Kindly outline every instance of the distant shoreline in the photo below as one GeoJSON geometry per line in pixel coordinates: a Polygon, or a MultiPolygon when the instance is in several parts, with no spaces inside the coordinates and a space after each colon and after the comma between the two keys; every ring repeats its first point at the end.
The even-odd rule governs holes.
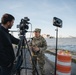
{"type": "MultiPolygon", "coordinates": [[[[59,38],[76,38],[76,37],[58,37],[59,38]]],[[[45,39],[52,39],[57,37],[55,37],[50,37],[48,38],[48,37],[46,38],[45,39]]]]}

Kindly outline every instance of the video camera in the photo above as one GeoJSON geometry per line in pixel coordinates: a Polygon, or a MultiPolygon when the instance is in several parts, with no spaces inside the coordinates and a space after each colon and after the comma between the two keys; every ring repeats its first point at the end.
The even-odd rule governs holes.
{"type": "Polygon", "coordinates": [[[21,19],[21,21],[19,25],[17,25],[17,29],[18,28],[21,30],[28,30],[29,28],[28,24],[29,24],[31,23],[27,22],[31,20],[27,17],[24,17],[24,19],[21,19]]]}

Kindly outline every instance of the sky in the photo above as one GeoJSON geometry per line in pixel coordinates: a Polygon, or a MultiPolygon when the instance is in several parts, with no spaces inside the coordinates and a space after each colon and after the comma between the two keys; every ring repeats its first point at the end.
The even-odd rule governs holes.
{"type": "MultiPolygon", "coordinates": [[[[56,26],[53,26],[53,17],[57,17],[61,19],[63,21],[63,25],[62,28],[58,28],[58,36],[61,37],[69,37],[71,36],[76,37],[76,0],[0,0],[0,20],[1,20],[2,15],[6,13],[12,14],[15,18],[15,21],[13,26],[11,30],[18,30],[17,26],[20,22],[22,18],[27,17],[31,20],[29,21],[32,25],[32,29],[33,31],[36,28],[40,28],[41,30],[41,34],[48,34],[55,37],[56,33],[55,28],[56,30],[56,26]]],[[[30,31],[31,29],[31,25],[28,25],[29,27],[28,31],[30,31]]],[[[14,35],[16,35],[15,32],[14,35]]]]}

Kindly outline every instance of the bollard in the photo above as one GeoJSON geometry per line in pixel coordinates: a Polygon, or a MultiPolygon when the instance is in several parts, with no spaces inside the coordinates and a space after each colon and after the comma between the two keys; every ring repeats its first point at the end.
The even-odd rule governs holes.
{"type": "Polygon", "coordinates": [[[56,74],[59,75],[71,75],[71,59],[72,57],[70,52],[69,51],[65,51],[61,50],[62,51],[58,51],[57,56],[57,69],[56,74]]]}

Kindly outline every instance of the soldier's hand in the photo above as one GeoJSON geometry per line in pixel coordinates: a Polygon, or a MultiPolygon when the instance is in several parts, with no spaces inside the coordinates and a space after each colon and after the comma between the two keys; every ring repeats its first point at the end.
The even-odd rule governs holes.
{"type": "Polygon", "coordinates": [[[37,46],[32,48],[34,49],[33,50],[37,52],[38,51],[40,50],[37,46]]]}

